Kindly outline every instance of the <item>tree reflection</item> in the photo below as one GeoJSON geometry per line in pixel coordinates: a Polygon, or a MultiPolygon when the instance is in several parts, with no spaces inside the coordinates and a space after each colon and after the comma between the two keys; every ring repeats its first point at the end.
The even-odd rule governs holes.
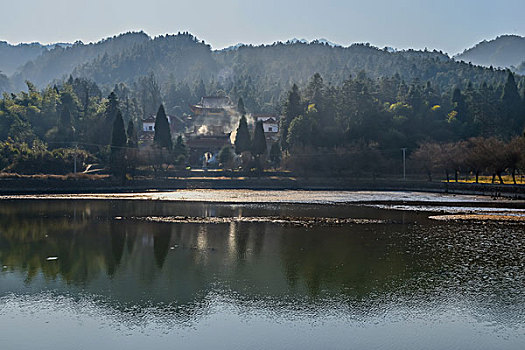
{"type": "MultiPolygon", "coordinates": [[[[51,286],[67,293],[85,292],[106,297],[114,302],[114,307],[139,306],[155,306],[193,313],[203,313],[208,295],[224,293],[230,298],[271,303],[288,297],[312,304],[333,298],[348,300],[369,300],[374,296],[390,296],[401,291],[424,297],[446,282],[435,272],[450,269],[448,260],[451,256],[459,267],[475,253],[469,249],[448,251],[444,244],[420,244],[421,237],[437,230],[433,227],[420,227],[405,225],[350,225],[334,227],[298,227],[267,223],[196,224],[174,223],[155,223],[124,218],[136,215],[147,215],[158,210],[169,216],[194,210],[212,215],[243,215],[223,206],[189,207],[185,204],[166,206],[145,202],[57,202],[4,203],[0,208],[0,262],[18,283],[18,290],[4,290],[0,285],[0,292],[26,292],[26,287],[45,288],[51,286]],[[426,280],[420,276],[434,276],[426,280]]],[[[460,246],[467,246],[472,241],[457,239],[459,227],[448,227],[441,234],[443,242],[454,236],[460,246]]],[[[500,292],[507,282],[503,279],[484,287],[502,300],[509,295],[500,292]]],[[[505,252],[491,251],[492,261],[507,263],[505,252]]],[[[523,236],[513,234],[513,245],[523,244],[523,236]]],[[[522,264],[523,255],[514,254],[512,258],[522,264]]],[[[486,241],[481,231],[479,246],[483,248],[486,241]]],[[[509,232],[500,234],[508,240],[509,232]]]]}

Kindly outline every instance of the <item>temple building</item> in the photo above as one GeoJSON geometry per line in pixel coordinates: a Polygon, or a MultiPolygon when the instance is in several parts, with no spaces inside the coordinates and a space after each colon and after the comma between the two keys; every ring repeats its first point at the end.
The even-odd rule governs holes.
{"type": "Polygon", "coordinates": [[[190,105],[190,108],[194,116],[229,116],[237,113],[234,105],[228,96],[206,96],[206,97],[202,97],[199,103],[194,105],[190,105]]]}

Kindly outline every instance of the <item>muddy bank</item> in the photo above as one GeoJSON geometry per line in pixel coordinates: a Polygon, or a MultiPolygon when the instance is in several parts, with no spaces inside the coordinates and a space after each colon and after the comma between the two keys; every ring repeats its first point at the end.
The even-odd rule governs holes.
{"type": "Polygon", "coordinates": [[[490,197],[475,195],[460,195],[432,192],[404,191],[345,191],[301,190],[267,190],[233,189],[228,190],[214,189],[182,189],[169,191],[152,191],[129,193],[97,193],[75,194],[46,194],[8,195],[0,196],[0,199],[9,200],[29,200],[33,199],[56,200],[134,200],[177,202],[197,202],[247,204],[267,204],[276,203],[307,204],[350,204],[383,206],[387,209],[395,209],[410,210],[414,208],[421,211],[433,211],[432,208],[444,208],[459,207],[461,211],[466,207],[512,208],[525,209],[525,200],[494,199],[490,197]],[[411,208],[404,209],[405,205],[411,208]]]}
{"type": "Polygon", "coordinates": [[[0,178],[0,194],[4,195],[27,194],[49,194],[68,193],[72,194],[95,193],[130,193],[146,191],[159,191],[193,189],[241,189],[264,190],[287,190],[344,191],[413,191],[478,195],[499,198],[525,199],[525,186],[519,185],[503,185],[452,183],[417,181],[405,181],[394,179],[381,179],[373,180],[338,178],[251,177],[241,178],[210,177],[206,178],[183,178],[147,179],[132,180],[124,183],[110,179],[67,179],[49,178],[45,179],[23,178],[0,178]]]}

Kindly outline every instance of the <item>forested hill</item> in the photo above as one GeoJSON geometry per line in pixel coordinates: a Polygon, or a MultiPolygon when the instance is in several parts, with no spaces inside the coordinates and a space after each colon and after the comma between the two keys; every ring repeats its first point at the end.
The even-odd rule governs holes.
{"type": "Polygon", "coordinates": [[[6,75],[10,75],[14,73],[19,66],[24,63],[34,59],[45,51],[46,51],[46,47],[38,43],[26,44],[12,45],[4,41],[0,41],[0,72],[6,75]]]}
{"type": "Polygon", "coordinates": [[[257,46],[242,46],[233,50],[214,51],[207,45],[188,34],[158,37],[142,45],[138,46],[117,55],[100,57],[76,68],[73,72],[73,76],[91,79],[99,84],[111,86],[119,82],[131,83],[141,76],[153,72],[162,85],[173,80],[186,82],[191,85],[201,79],[207,82],[216,82],[226,88],[240,80],[250,79],[262,89],[278,84],[283,87],[289,87],[293,82],[304,85],[314,73],[320,73],[328,83],[338,84],[350,76],[355,76],[363,72],[369,77],[374,78],[399,74],[402,79],[410,82],[414,80],[429,81],[438,87],[448,88],[456,85],[465,86],[469,81],[476,82],[499,83],[505,80],[505,74],[496,74],[490,70],[458,63],[442,53],[415,51],[391,52],[362,44],[356,44],[346,48],[332,46],[319,42],[305,43],[299,42],[257,46]]]}
{"type": "Polygon", "coordinates": [[[149,36],[143,32],[130,32],[102,40],[96,43],[85,44],[79,41],[70,46],[61,45],[57,46],[50,50],[46,50],[34,59],[24,64],[11,78],[11,84],[15,89],[19,89],[24,85],[26,80],[30,81],[40,87],[44,87],[57,79],[62,79],[70,74],[78,66],[91,61],[98,57],[118,55],[132,48],[136,45],[142,44],[150,40],[149,36]]]}
{"type": "Polygon", "coordinates": [[[521,74],[525,74],[525,37],[514,35],[504,35],[489,41],[483,41],[471,48],[466,50],[455,58],[467,62],[472,62],[472,64],[497,67],[512,68],[521,74]]]}
{"type": "Polygon", "coordinates": [[[30,81],[40,88],[70,76],[91,79],[101,86],[110,88],[121,82],[132,84],[141,77],[153,73],[161,86],[175,81],[186,83],[192,86],[201,79],[207,84],[228,89],[239,82],[249,79],[258,90],[278,89],[282,90],[290,87],[292,82],[302,85],[315,73],[320,73],[328,83],[337,84],[349,77],[364,73],[371,78],[397,75],[408,83],[415,81],[429,82],[442,91],[448,90],[455,86],[466,87],[468,83],[496,85],[502,83],[506,76],[503,72],[457,62],[441,52],[417,51],[413,50],[394,52],[364,44],[355,44],[349,47],[332,46],[321,41],[308,43],[300,42],[276,43],[271,45],[253,46],[243,46],[230,50],[215,51],[208,45],[187,33],[162,36],[151,39],[144,32],[123,34],[94,44],[76,43],[70,47],[58,47],[45,52],[25,65],[11,77],[11,90],[25,89],[25,80],[30,81]]]}

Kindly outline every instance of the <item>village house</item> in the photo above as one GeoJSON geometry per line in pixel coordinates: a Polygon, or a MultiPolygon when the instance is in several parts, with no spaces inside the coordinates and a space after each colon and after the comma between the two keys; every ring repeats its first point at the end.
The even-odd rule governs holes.
{"type": "MultiPolygon", "coordinates": [[[[155,126],[156,116],[152,115],[142,120],[142,127],[141,132],[139,136],[139,145],[145,146],[149,145],[153,141],[155,130],[155,126]]],[[[177,136],[176,135],[184,133],[186,128],[186,124],[181,118],[172,115],[168,115],[167,117],[170,127],[170,131],[173,137],[177,136]]]]}
{"type": "Polygon", "coordinates": [[[280,116],[275,114],[254,114],[253,119],[257,122],[262,120],[264,133],[268,144],[278,141],[279,137],[279,128],[280,116]]]}

